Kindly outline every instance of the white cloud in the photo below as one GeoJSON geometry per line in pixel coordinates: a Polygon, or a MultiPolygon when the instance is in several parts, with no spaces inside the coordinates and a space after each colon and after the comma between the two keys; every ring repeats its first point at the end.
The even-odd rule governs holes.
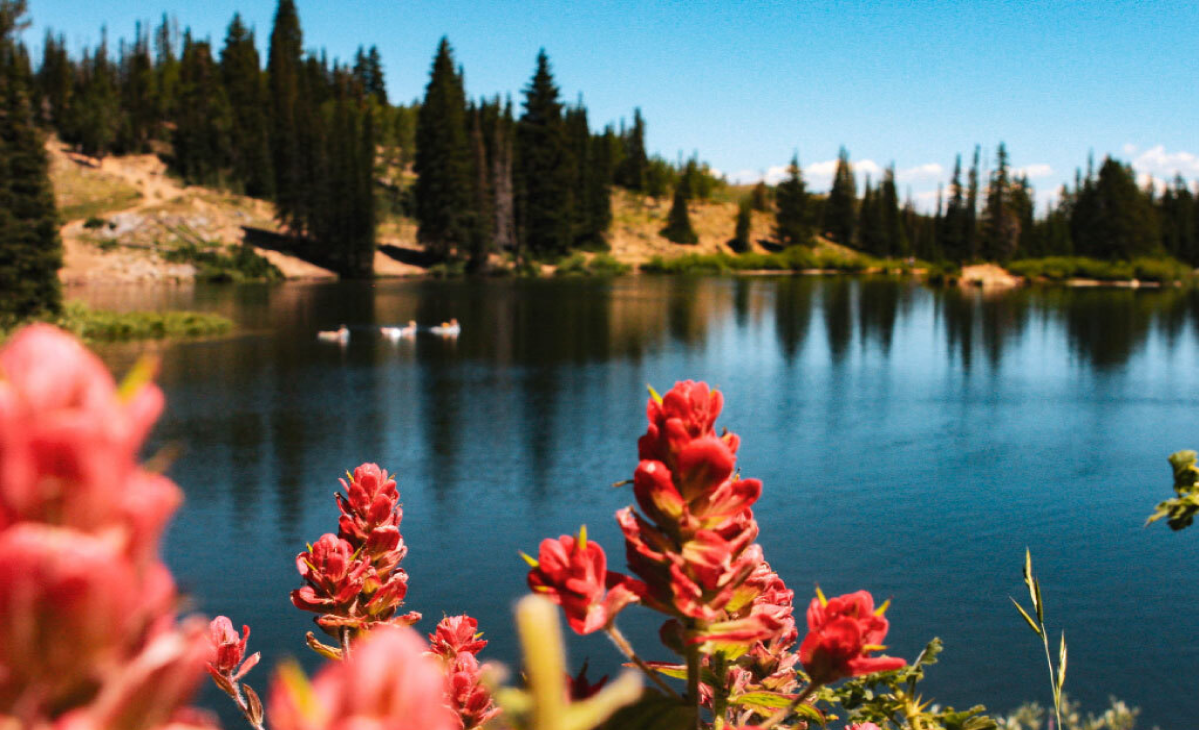
{"type": "MultiPolygon", "coordinates": [[[[1164,146],[1160,144],[1140,152],[1132,161],[1133,168],[1141,175],[1150,175],[1156,178],[1171,179],[1180,174],[1188,178],[1194,178],[1199,177],[1199,155],[1185,151],[1167,152],[1164,146]]],[[[1130,154],[1137,152],[1134,147],[1130,154]]],[[[1126,149],[1132,145],[1126,145],[1126,149]]]]}
{"type": "Polygon", "coordinates": [[[1049,164],[1043,163],[1037,163],[1018,168],[1016,171],[1018,175],[1023,175],[1030,179],[1044,178],[1053,175],[1053,169],[1049,164]]]}
{"type": "Polygon", "coordinates": [[[943,178],[945,173],[944,169],[939,163],[932,162],[901,170],[897,172],[897,180],[904,182],[911,182],[929,180],[939,180],[943,178]]]}

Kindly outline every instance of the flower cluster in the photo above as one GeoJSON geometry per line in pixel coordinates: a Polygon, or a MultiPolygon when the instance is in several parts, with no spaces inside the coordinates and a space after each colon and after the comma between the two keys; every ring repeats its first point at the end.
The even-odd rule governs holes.
{"type": "Polygon", "coordinates": [[[714,426],[723,404],[723,396],[703,383],[679,382],[664,397],[652,396],[647,405],[648,429],[638,442],[640,460],[634,475],[634,494],[642,515],[629,506],[616,514],[625,536],[628,565],[648,585],[646,604],[679,619],[678,628],[685,643],[718,641],[745,644],[771,639],[785,627],[773,611],[763,610],[736,617],[728,609],[750,604],[757,590],[748,580],[763,563],[762,549],[755,542],[759,530],[751,508],[761,494],[761,481],[741,478],[734,474],[739,437],[729,432],[717,437],[714,426]]]}
{"type": "Polygon", "coordinates": [[[242,686],[241,679],[261,660],[261,654],[257,652],[247,657],[246,650],[250,632],[249,627],[244,625],[240,636],[227,616],[218,616],[209,624],[209,639],[212,650],[212,658],[207,665],[207,669],[217,687],[230,696],[251,726],[260,730],[263,726],[263,708],[256,692],[248,685],[242,686]]]}
{"type": "MultiPolygon", "coordinates": [[[[398,565],[407,552],[399,530],[402,514],[395,480],[376,465],[368,463],[355,469],[348,482],[340,480],[348,495],[336,494],[340,511],[339,534],[327,533],[296,558],[297,568],[306,585],[292,592],[291,599],[296,607],[319,614],[314,621],[327,633],[343,642],[352,636],[361,636],[373,625],[388,623],[410,626],[421,618],[418,612],[396,615],[407,592],[408,574],[398,565]]],[[[331,655],[336,651],[325,647],[331,655]]]]}
{"type": "Polygon", "coordinates": [[[890,625],[884,616],[886,604],[876,610],[872,596],[866,590],[827,599],[820,593],[812,601],[807,612],[808,634],[800,646],[800,660],[813,683],[826,684],[844,678],[877,672],[899,669],[905,665],[904,659],[884,656],[869,656],[872,652],[886,649],[882,644],[890,625]]]}
{"type": "Polygon", "coordinates": [[[150,367],[141,365],[119,390],[103,364],[74,338],[48,325],[35,325],[19,331],[0,353],[0,556],[0,720],[0,726],[69,728],[73,730],[177,728],[201,726],[208,721],[184,707],[211,656],[202,621],[176,622],[177,597],[172,577],[159,558],[159,541],[165,525],[182,500],[179,490],[170,480],[139,465],[137,456],[164,403],[161,391],[149,381],[150,367]]]}
{"type": "Polygon", "coordinates": [[[547,539],[540,544],[537,560],[524,556],[531,567],[528,576],[528,582],[531,589],[563,607],[569,626],[576,632],[584,635],[607,627],[618,613],[645,592],[645,585],[620,573],[607,570],[606,554],[598,543],[588,540],[584,526],[576,537],[562,534],[557,540],[547,539]]]}
{"type": "Polygon", "coordinates": [[[441,658],[447,679],[447,698],[449,706],[457,713],[461,730],[471,730],[482,727],[486,722],[499,714],[501,710],[494,705],[490,692],[481,683],[481,667],[477,658],[477,653],[489,643],[481,638],[481,633],[477,631],[477,620],[467,615],[445,617],[429,637],[431,653],[441,658]]]}
{"type": "Polygon", "coordinates": [[[348,661],[329,663],[310,683],[296,667],[284,668],[273,685],[269,705],[271,726],[275,730],[459,730],[456,716],[444,702],[445,674],[438,661],[429,654],[427,645],[415,631],[406,627],[384,624],[355,644],[353,655],[348,661]]]}

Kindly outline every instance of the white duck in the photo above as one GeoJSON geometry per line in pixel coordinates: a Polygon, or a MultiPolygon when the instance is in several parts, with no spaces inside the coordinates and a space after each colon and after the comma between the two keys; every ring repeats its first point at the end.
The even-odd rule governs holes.
{"type": "Polygon", "coordinates": [[[429,328],[431,333],[447,337],[455,337],[459,335],[461,331],[461,326],[456,318],[452,318],[448,323],[444,322],[440,325],[429,328]]]}
{"type": "Polygon", "coordinates": [[[402,338],[415,336],[416,330],[416,325],[415,321],[410,320],[406,326],[402,327],[381,327],[380,332],[385,338],[393,342],[397,342],[402,338]]]}
{"type": "Polygon", "coordinates": [[[324,342],[336,343],[343,345],[347,344],[349,339],[349,330],[343,323],[337,330],[325,331],[319,331],[317,337],[319,341],[324,342]]]}

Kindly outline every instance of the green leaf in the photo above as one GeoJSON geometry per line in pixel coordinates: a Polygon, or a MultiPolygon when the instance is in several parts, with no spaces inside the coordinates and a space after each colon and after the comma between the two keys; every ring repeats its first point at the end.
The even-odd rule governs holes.
{"type": "Polygon", "coordinates": [[[1020,605],[1015,599],[1009,597],[1022,616],[1026,621],[1030,627],[1039,636],[1043,635],[1041,629],[1031,617],[1020,605]]]}
{"type": "Polygon", "coordinates": [[[755,691],[742,694],[728,699],[732,704],[753,706],[774,709],[779,709],[788,706],[794,697],[784,694],[765,691],[755,691]]]}
{"type": "Polygon", "coordinates": [[[1044,610],[1042,597],[1038,579],[1034,578],[1035,602],[1036,611],[1039,624],[1044,625],[1044,610]]]}
{"type": "Polygon", "coordinates": [[[691,710],[676,700],[647,690],[641,700],[618,711],[601,727],[607,730],[677,730],[681,728],[694,727],[695,721],[691,710]]]}

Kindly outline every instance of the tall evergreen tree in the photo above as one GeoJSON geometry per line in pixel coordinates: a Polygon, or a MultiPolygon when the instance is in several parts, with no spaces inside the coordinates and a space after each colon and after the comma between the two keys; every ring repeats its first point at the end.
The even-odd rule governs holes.
{"type": "Polygon", "coordinates": [[[127,50],[123,43],[120,64],[120,90],[122,110],[122,123],[117,135],[116,146],[118,150],[128,153],[140,153],[146,151],[160,121],[157,115],[157,105],[154,95],[154,72],[149,37],[138,23],[135,29],[135,41],[127,50]]]}
{"type": "Polygon", "coordinates": [[[186,180],[193,183],[215,185],[224,181],[230,157],[232,122],[231,112],[220,79],[219,70],[212,58],[208,41],[193,41],[188,33],[185,37],[180,73],[179,106],[174,137],[173,165],[186,180]]]}
{"type": "Polygon", "coordinates": [[[179,36],[176,22],[164,13],[154,35],[155,41],[155,101],[159,120],[173,119],[177,111],[180,63],[177,53],[179,36]]]}
{"type": "Polygon", "coordinates": [[[885,172],[883,181],[880,187],[878,200],[884,233],[884,253],[888,256],[906,256],[909,252],[909,243],[902,220],[895,178],[895,169],[893,163],[885,172]]]}
{"type": "Polygon", "coordinates": [[[1199,207],[1196,203],[1195,195],[1182,177],[1178,175],[1171,186],[1167,188],[1160,202],[1162,237],[1162,243],[1168,253],[1192,265],[1199,265],[1199,207]]]}
{"type": "Polygon", "coordinates": [[[874,188],[868,175],[859,211],[858,232],[861,248],[868,253],[878,256],[887,256],[887,244],[880,191],[874,188]]]}
{"type": "Polygon", "coordinates": [[[304,74],[302,54],[303,39],[298,14],[293,0],[279,0],[271,36],[268,63],[271,121],[270,141],[275,180],[274,187],[277,215],[282,222],[294,232],[303,231],[305,169],[301,133],[303,122],[301,87],[304,74]]]}
{"type": "Polygon", "coordinates": [[[418,240],[439,258],[446,259],[466,252],[470,237],[470,221],[473,205],[471,193],[471,164],[472,156],[466,117],[466,103],[462,80],[455,67],[449,39],[442,37],[431,68],[430,79],[417,121],[415,170],[418,175],[414,190],[416,215],[419,224],[418,240]]]}
{"type": "Polygon", "coordinates": [[[472,197],[472,214],[469,227],[468,249],[469,253],[467,265],[470,271],[479,272],[486,269],[489,255],[492,249],[494,230],[494,219],[492,183],[483,135],[481,113],[478,109],[473,109],[470,114],[471,120],[470,138],[472,157],[471,191],[472,197]]]}
{"type": "Polygon", "coordinates": [[[968,178],[968,188],[966,202],[964,229],[964,248],[968,259],[973,260],[979,257],[978,227],[977,222],[980,176],[980,148],[977,144],[974,151],[973,161],[968,178]]]}
{"type": "Polygon", "coordinates": [[[571,247],[574,199],[573,160],[562,115],[562,106],[558,99],[559,91],[554,82],[547,56],[543,50],[538,54],[534,76],[525,90],[524,112],[517,126],[517,145],[516,162],[518,198],[518,229],[528,251],[537,255],[558,255],[571,247]]]}
{"type": "Polygon", "coordinates": [[[1077,253],[1107,260],[1129,260],[1137,256],[1152,254],[1160,248],[1160,229],[1155,211],[1147,193],[1138,188],[1131,168],[1109,157],[1104,160],[1094,184],[1089,177],[1082,190],[1078,192],[1072,215],[1071,227],[1073,243],[1077,253]]]}
{"type": "Polygon", "coordinates": [[[747,253],[751,248],[752,209],[752,199],[748,196],[739,201],[734,228],[734,235],[727,245],[736,253],[747,253]]]}
{"type": "Polygon", "coordinates": [[[24,0],[0,0],[0,293],[0,315],[23,318],[43,313],[57,313],[61,307],[61,291],[57,273],[62,264],[62,248],[59,236],[54,198],[48,174],[48,164],[31,102],[32,82],[24,50],[17,35],[26,25],[24,0]]]}
{"type": "Polygon", "coordinates": [[[961,177],[962,169],[960,153],[955,159],[955,165],[950,184],[949,198],[942,224],[939,230],[939,247],[948,261],[961,262],[969,258],[966,232],[968,221],[966,210],[966,201],[961,177]]]}
{"type": "Polygon", "coordinates": [[[752,209],[759,212],[770,212],[771,208],[770,190],[765,181],[761,180],[756,183],[751,192],[750,200],[752,209]]]}
{"type": "Polygon", "coordinates": [[[666,227],[659,231],[661,235],[674,243],[692,245],[698,243],[699,239],[691,224],[688,207],[688,203],[691,193],[691,174],[692,166],[688,165],[678,179],[676,183],[672,201],[672,205],[668,214],[666,227]]]}
{"type": "Polygon", "coordinates": [[[1008,158],[1005,145],[1000,143],[997,153],[997,165],[988,184],[986,201],[984,206],[980,236],[980,253],[985,260],[1005,262],[1015,256],[1020,238],[1020,221],[1017,209],[1013,201],[1012,185],[1009,177],[1008,158]]]}
{"type": "Polygon", "coordinates": [[[647,178],[649,163],[645,143],[645,124],[639,107],[634,110],[633,125],[624,136],[624,154],[620,164],[616,171],[616,182],[627,189],[638,192],[646,192],[647,178]]]}
{"type": "Polygon", "coordinates": [[[248,196],[270,198],[276,188],[268,128],[269,99],[253,32],[246,27],[239,14],[235,14],[229,26],[221,56],[221,75],[232,113],[231,148],[233,177],[248,196]]]}
{"type": "Polygon", "coordinates": [[[856,212],[857,195],[856,183],[847,150],[843,146],[839,151],[837,165],[827,201],[824,208],[824,220],[823,229],[830,239],[844,245],[853,245],[855,238],[856,212]]]}
{"type": "Polygon", "coordinates": [[[788,170],[788,177],[778,184],[775,192],[777,205],[776,224],[774,233],[776,241],[783,246],[810,245],[813,231],[809,206],[809,198],[797,155],[793,155],[788,170]]]}
{"type": "Polygon", "coordinates": [[[119,87],[119,78],[113,65],[109,62],[106,34],[102,34],[101,43],[90,54],[85,52],[77,77],[70,117],[64,137],[86,154],[102,156],[112,152],[122,123],[119,87]]]}

